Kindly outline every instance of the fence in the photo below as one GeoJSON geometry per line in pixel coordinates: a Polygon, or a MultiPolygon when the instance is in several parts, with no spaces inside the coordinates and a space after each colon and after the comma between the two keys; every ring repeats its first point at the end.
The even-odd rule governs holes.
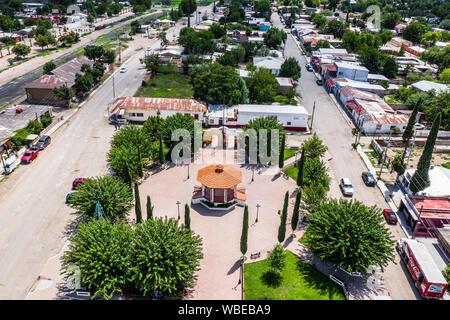
{"type": "Polygon", "coordinates": [[[331,280],[337,284],[342,287],[343,290],[347,300],[349,300],[349,294],[344,283],[344,282],[341,281],[341,280],[330,274],[329,277],[331,280]]]}

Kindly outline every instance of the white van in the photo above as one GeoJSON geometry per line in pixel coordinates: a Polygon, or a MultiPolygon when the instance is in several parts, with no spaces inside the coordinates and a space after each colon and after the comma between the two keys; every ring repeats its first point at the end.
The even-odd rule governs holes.
{"type": "Polygon", "coordinates": [[[13,155],[12,155],[4,161],[5,165],[5,173],[8,174],[12,173],[16,168],[18,164],[17,158],[13,155]]]}

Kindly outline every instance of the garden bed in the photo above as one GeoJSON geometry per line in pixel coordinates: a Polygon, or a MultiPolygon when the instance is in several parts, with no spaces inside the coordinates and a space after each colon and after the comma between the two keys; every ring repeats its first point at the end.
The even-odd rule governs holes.
{"type": "Polygon", "coordinates": [[[190,77],[177,72],[171,72],[164,74],[158,74],[153,78],[144,86],[140,87],[134,96],[168,98],[193,98],[193,90],[192,86],[190,82],[190,77]]]}

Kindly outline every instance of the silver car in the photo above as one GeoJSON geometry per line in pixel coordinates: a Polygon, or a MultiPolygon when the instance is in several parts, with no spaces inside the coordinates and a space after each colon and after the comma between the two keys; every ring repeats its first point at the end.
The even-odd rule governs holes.
{"type": "Polygon", "coordinates": [[[342,178],[340,181],[340,188],[344,196],[347,196],[352,197],[353,195],[353,187],[351,183],[349,178],[342,178]]]}

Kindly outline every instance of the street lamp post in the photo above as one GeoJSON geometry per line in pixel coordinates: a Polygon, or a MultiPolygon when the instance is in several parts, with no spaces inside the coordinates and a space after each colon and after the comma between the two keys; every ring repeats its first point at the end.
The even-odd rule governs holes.
{"type": "Polygon", "coordinates": [[[254,179],[254,166],[252,166],[252,180],[251,180],[253,183],[254,179]]]}
{"type": "Polygon", "coordinates": [[[179,206],[181,203],[182,202],[178,201],[175,203],[177,204],[178,212],[178,220],[180,220],[180,210],[179,206]]]}
{"type": "Polygon", "coordinates": [[[259,222],[258,221],[259,213],[259,208],[262,206],[258,203],[256,206],[257,210],[257,213],[255,223],[259,222]]]}
{"type": "Polygon", "coordinates": [[[190,177],[190,175],[189,168],[190,164],[188,162],[187,167],[187,179],[191,178],[190,177]]]}

